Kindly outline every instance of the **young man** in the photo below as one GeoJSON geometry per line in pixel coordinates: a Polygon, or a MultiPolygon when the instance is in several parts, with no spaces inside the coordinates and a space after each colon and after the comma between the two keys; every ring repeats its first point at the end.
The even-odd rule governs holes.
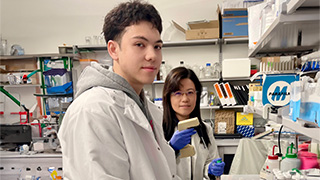
{"type": "Polygon", "coordinates": [[[109,53],[113,60],[113,67],[108,70],[96,63],[88,67],[83,71],[77,84],[78,91],[75,99],[68,109],[63,120],[59,133],[63,156],[64,179],[90,179],[94,180],[101,179],[137,179],[142,180],[161,179],[177,179],[175,164],[175,153],[164,138],[162,127],[162,112],[154,105],[146,100],[143,93],[143,86],[152,82],[159,69],[162,59],[160,34],[162,30],[161,18],[156,10],[152,5],[138,1],[122,3],[107,14],[103,30],[109,53]]]}

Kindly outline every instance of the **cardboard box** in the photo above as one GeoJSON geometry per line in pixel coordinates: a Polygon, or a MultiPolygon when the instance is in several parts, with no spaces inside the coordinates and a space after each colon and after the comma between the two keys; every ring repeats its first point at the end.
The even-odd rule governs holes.
{"type": "Polygon", "coordinates": [[[186,40],[203,39],[212,39],[219,38],[219,20],[213,20],[211,21],[203,21],[196,23],[188,23],[190,28],[190,30],[186,30],[178,24],[176,22],[172,21],[175,27],[186,34],[186,40]]]}
{"type": "Polygon", "coordinates": [[[37,69],[37,59],[35,58],[26,58],[26,59],[8,60],[1,60],[1,65],[7,66],[6,67],[6,71],[18,72],[25,71],[33,71],[37,69]]]}
{"type": "Polygon", "coordinates": [[[237,131],[240,135],[241,133],[243,137],[252,137],[254,136],[254,132],[255,130],[254,126],[250,125],[239,125],[241,126],[237,126],[237,131]]]}
{"type": "Polygon", "coordinates": [[[215,111],[214,132],[216,134],[234,134],[235,126],[235,111],[233,110],[217,110],[215,111]]]}
{"type": "Polygon", "coordinates": [[[236,115],[236,125],[253,125],[253,114],[251,113],[245,114],[241,112],[237,112],[236,115]]]}
{"type": "Polygon", "coordinates": [[[247,8],[226,8],[228,9],[223,9],[223,15],[224,17],[229,16],[248,16],[248,13],[247,8]]]}
{"type": "Polygon", "coordinates": [[[222,17],[222,37],[225,38],[244,37],[248,37],[248,16],[225,16],[227,17],[222,17]]]}
{"type": "Polygon", "coordinates": [[[216,39],[220,37],[220,24],[219,17],[221,16],[220,9],[218,6],[216,13],[217,11],[218,19],[216,20],[211,20],[209,21],[205,20],[188,22],[189,29],[185,29],[177,23],[174,21],[172,21],[175,27],[179,30],[186,34],[186,40],[205,39],[216,39]]]}
{"type": "Polygon", "coordinates": [[[280,57],[278,56],[274,56],[276,57],[262,57],[261,60],[262,63],[275,62],[280,62],[280,57]]]}

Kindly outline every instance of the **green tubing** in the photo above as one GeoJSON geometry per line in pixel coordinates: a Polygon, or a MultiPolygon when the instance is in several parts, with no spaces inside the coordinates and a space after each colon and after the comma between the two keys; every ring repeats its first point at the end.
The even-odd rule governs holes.
{"type": "Polygon", "coordinates": [[[42,71],[39,69],[36,70],[27,75],[27,78],[29,78],[36,73],[42,71]]]}
{"type": "Polygon", "coordinates": [[[7,96],[19,106],[22,104],[14,97],[8,92],[2,87],[4,86],[0,86],[0,91],[3,93],[7,96]]]}

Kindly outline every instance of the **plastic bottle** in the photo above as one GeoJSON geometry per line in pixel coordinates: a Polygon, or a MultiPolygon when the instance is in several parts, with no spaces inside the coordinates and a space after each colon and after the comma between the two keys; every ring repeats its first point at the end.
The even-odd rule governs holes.
{"type": "Polygon", "coordinates": [[[161,65],[160,68],[160,80],[163,80],[164,81],[167,75],[167,68],[164,60],[163,60],[161,65]]]}
{"type": "Polygon", "coordinates": [[[213,92],[210,92],[209,100],[208,104],[210,105],[208,106],[214,106],[215,102],[214,104],[215,98],[215,96],[213,92]]]}
{"type": "Polygon", "coordinates": [[[203,79],[205,76],[204,77],[205,71],[204,73],[205,69],[203,66],[200,66],[199,69],[199,79],[203,79]]]}
{"type": "Polygon", "coordinates": [[[262,22],[261,23],[261,33],[262,31],[261,35],[263,35],[263,34],[270,26],[273,22],[276,16],[275,17],[274,4],[274,0],[268,0],[267,3],[267,4],[262,11],[261,17],[260,17],[262,22]]]}
{"type": "MultiPolygon", "coordinates": [[[[215,178],[216,180],[220,180],[220,176],[215,176],[215,178]]],[[[217,164],[222,163],[222,162],[223,161],[219,160],[215,163],[217,164]]]]}
{"type": "Polygon", "coordinates": [[[205,72],[205,78],[209,79],[212,78],[212,68],[210,63],[206,63],[205,72]]]}
{"type": "Polygon", "coordinates": [[[283,160],[281,161],[280,170],[284,172],[284,171],[288,171],[293,169],[295,168],[299,169],[300,167],[300,161],[297,157],[297,154],[292,152],[295,148],[293,147],[293,143],[292,142],[290,147],[289,145],[287,148],[287,153],[283,160]],[[291,149],[291,150],[289,154],[289,149],[291,149]]]}
{"type": "Polygon", "coordinates": [[[265,167],[267,179],[273,179],[273,170],[275,169],[279,169],[280,165],[279,161],[278,160],[278,155],[275,155],[274,153],[275,147],[279,147],[276,145],[274,145],[272,151],[272,155],[269,155],[266,160],[265,167]]]}
{"type": "Polygon", "coordinates": [[[202,94],[201,92],[200,106],[208,106],[208,94],[207,87],[203,87],[202,94]]]}
{"type": "Polygon", "coordinates": [[[148,91],[146,89],[144,92],[146,99],[150,100],[151,102],[151,97],[148,91]]]}

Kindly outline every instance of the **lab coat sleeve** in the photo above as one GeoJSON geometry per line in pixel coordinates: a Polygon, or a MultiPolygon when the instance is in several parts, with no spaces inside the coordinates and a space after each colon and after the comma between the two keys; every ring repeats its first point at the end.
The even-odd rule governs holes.
{"type": "Polygon", "coordinates": [[[68,119],[67,120],[75,123],[69,126],[70,131],[63,131],[69,133],[73,133],[73,135],[68,135],[74,139],[68,139],[64,145],[70,147],[66,149],[74,152],[68,152],[67,155],[73,157],[67,159],[75,162],[67,162],[67,167],[63,168],[68,168],[66,176],[72,179],[129,179],[129,164],[128,155],[125,149],[125,146],[120,127],[115,116],[112,115],[112,110],[108,113],[103,112],[96,106],[90,108],[87,107],[83,108],[78,112],[67,115],[68,119]]]}
{"type": "Polygon", "coordinates": [[[209,152],[205,165],[204,174],[204,178],[206,179],[210,179],[208,175],[208,169],[209,165],[212,161],[213,160],[217,158],[219,158],[218,148],[217,147],[215,139],[213,135],[213,132],[212,127],[206,124],[207,131],[208,135],[209,138],[211,143],[208,148],[209,148],[209,152]]]}

